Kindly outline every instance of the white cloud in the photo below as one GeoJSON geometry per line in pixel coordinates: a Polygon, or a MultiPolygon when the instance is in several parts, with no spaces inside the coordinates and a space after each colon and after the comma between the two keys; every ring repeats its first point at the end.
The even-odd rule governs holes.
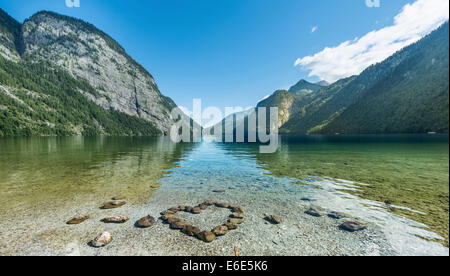
{"type": "Polygon", "coordinates": [[[346,41],[335,47],[327,47],[323,50],[311,56],[307,56],[296,60],[294,66],[302,66],[302,69],[310,71],[309,76],[317,76],[321,79],[330,82],[361,73],[366,68],[371,65],[384,60],[399,50],[415,42],[416,42],[449,19],[449,0],[418,0],[413,3],[405,5],[399,14],[395,16],[393,25],[377,30],[368,33],[360,38],[356,38],[351,41],[346,41]]]}
{"type": "Polygon", "coordinates": [[[259,99],[258,103],[263,101],[270,97],[272,95],[270,94],[267,95],[260,100],[259,99]]]}
{"type": "Polygon", "coordinates": [[[318,30],[318,26],[314,26],[311,30],[311,33],[313,33],[317,31],[318,30]]]}

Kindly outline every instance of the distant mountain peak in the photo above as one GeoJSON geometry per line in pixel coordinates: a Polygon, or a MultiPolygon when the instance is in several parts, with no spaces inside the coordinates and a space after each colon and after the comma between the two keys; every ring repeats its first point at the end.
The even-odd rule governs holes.
{"type": "Polygon", "coordinates": [[[327,82],[328,81],[323,80],[321,81],[320,81],[316,83],[314,83],[323,87],[328,86],[331,84],[327,82]]]}
{"type": "Polygon", "coordinates": [[[289,89],[289,92],[299,95],[305,95],[313,93],[317,91],[322,88],[322,86],[318,84],[314,84],[304,79],[302,79],[289,89]]]}

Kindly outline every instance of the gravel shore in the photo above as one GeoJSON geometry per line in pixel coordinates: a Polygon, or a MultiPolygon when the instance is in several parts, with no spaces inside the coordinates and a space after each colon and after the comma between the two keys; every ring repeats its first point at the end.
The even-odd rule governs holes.
{"type": "MultiPolygon", "coordinates": [[[[152,197],[147,205],[128,204],[118,209],[106,210],[99,209],[102,201],[87,203],[82,206],[45,213],[34,211],[2,222],[0,255],[106,255],[199,256],[233,256],[236,245],[241,256],[282,255],[397,255],[376,225],[369,224],[368,230],[352,233],[338,229],[339,221],[328,217],[313,217],[303,213],[311,206],[307,202],[294,205],[271,198],[263,199],[250,196],[245,199],[231,192],[217,193],[211,192],[209,197],[198,198],[197,192],[184,192],[177,189],[163,188],[152,197]],[[237,229],[209,244],[183,234],[179,231],[171,229],[160,220],[150,229],[141,229],[134,226],[135,222],[142,217],[149,215],[159,218],[159,212],[175,205],[196,205],[208,199],[224,201],[241,206],[245,211],[245,222],[237,229]],[[113,236],[112,243],[103,248],[89,247],[88,242],[103,231],[109,231],[113,236]],[[106,224],[99,221],[106,216],[127,215],[131,220],[124,224],[106,224]],[[65,225],[66,221],[75,215],[85,215],[89,214],[92,218],[79,225],[65,225]],[[273,214],[281,217],[284,221],[276,226],[264,220],[264,214],[273,214]]],[[[209,230],[215,226],[225,222],[230,214],[230,210],[214,207],[210,207],[199,215],[187,214],[179,215],[204,230],[209,230]]]]}

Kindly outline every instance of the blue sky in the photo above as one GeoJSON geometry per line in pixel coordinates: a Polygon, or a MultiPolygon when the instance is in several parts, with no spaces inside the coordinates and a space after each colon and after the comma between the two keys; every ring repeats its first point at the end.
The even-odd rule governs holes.
{"type": "Polygon", "coordinates": [[[332,75],[327,75],[327,67],[317,67],[318,63],[334,59],[320,54],[325,47],[335,47],[346,41],[353,41],[374,30],[379,30],[394,24],[394,18],[406,3],[412,3],[416,0],[381,0],[380,8],[368,8],[364,0],[308,0],[154,0],[150,1],[134,0],[81,0],[81,8],[67,8],[64,0],[0,0],[0,7],[20,22],[40,10],[49,10],[83,19],[95,25],[118,41],[132,57],[144,66],[155,78],[162,93],[174,99],[177,104],[191,108],[193,98],[201,98],[204,106],[216,106],[222,109],[226,106],[254,106],[260,99],[278,89],[287,88],[303,78],[312,81],[318,81],[319,77],[332,79],[332,75]],[[318,71],[317,75],[309,76],[310,71],[318,71]],[[293,66],[297,59],[299,66],[293,66]]]}

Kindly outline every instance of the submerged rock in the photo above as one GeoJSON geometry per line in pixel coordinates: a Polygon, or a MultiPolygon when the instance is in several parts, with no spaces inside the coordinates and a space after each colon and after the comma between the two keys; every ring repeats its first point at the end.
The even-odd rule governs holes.
{"type": "Polygon", "coordinates": [[[147,216],[142,218],[138,221],[137,222],[137,226],[141,228],[147,228],[153,226],[155,222],[155,219],[151,216],[147,216]]]}
{"type": "Polygon", "coordinates": [[[172,207],[167,210],[170,211],[171,211],[175,213],[181,210],[180,209],[178,206],[174,206],[176,207],[172,207]]]}
{"type": "Polygon", "coordinates": [[[160,218],[162,219],[160,220],[167,221],[171,218],[176,218],[174,214],[164,214],[166,215],[162,215],[160,218]]]}
{"type": "Polygon", "coordinates": [[[183,229],[189,225],[190,225],[190,223],[185,221],[176,221],[178,222],[174,222],[170,224],[170,228],[173,229],[183,229]]]}
{"type": "Polygon", "coordinates": [[[126,199],[126,196],[118,195],[120,196],[116,196],[111,199],[117,201],[118,200],[122,200],[126,199]]]}
{"type": "Polygon", "coordinates": [[[361,231],[367,229],[367,226],[362,223],[358,221],[349,221],[345,222],[339,226],[340,229],[351,232],[361,231]]]}
{"type": "Polygon", "coordinates": [[[225,226],[229,229],[227,230],[234,230],[238,228],[238,224],[236,223],[230,222],[228,222],[223,225],[225,226]]]}
{"type": "Polygon", "coordinates": [[[175,212],[167,210],[164,211],[159,214],[164,215],[175,215],[175,212]]]}
{"type": "Polygon", "coordinates": [[[194,207],[191,212],[194,214],[200,214],[201,213],[201,209],[198,207],[194,207]]]}
{"type": "Polygon", "coordinates": [[[346,215],[344,213],[340,212],[332,212],[328,214],[328,217],[335,219],[342,219],[346,217],[346,215]]]}
{"type": "Polygon", "coordinates": [[[91,245],[94,247],[103,247],[110,243],[112,240],[112,235],[108,232],[103,232],[103,233],[95,238],[91,241],[91,245]]]}
{"type": "Polygon", "coordinates": [[[305,211],[306,214],[316,217],[321,217],[323,214],[318,210],[314,208],[310,208],[309,210],[305,211]]]}
{"type": "Polygon", "coordinates": [[[186,206],[185,208],[185,212],[192,212],[193,208],[192,206],[186,206]]]}
{"type": "Polygon", "coordinates": [[[174,216],[171,217],[167,218],[166,222],[170,224],[177,222],[183,221],[179,218],[174,216]]]}
{"type": "Polygon", "coordinates": [[[201,204],[197,207],[200,208],[202,210],[206,210],[208,207],[209,206],[205,204],[201,204]]]}
{"type": "Polygon", "coordinates": [[[214,200],[208,200],[206,201],[202,204],[209,206],[210,206],[214,205],[218,202],[214,200]]]}
{"type": "Polygon", "coordinates": [[[118,208],[126,204],[126,202],[124,201],[119,201],[115,200],[115,201],[108,202],[103,205],[102,208],[103,209],[111,209],[118,208]]]}
{"type": "Polygon", "coordinates": [[[227,221],[234,224],[240,224],[244,222],[244,221],[243,219],[231,218],[227,221]]]}
{"type": "Polygon", "coordinates": [[[215,193],[225,193],[225,190],[223,189],[217,189],[212,191],[215,193]]]}
{"type": "Polygon", "coordinates": [[[128,217],[124,216],[118,216],[116,217],[110,217],[102,219],[101,221],[105,223],[115,223],[119,224],[120,223],[124,223],[128,221],[129,219],[128,217]]]}
{"type": "Polygon", "coordinates": [[[227,234],[228,232],[228,227],[223,225],[219,226],[218,226],[214,228],[212,232],[217,236],[222,236],[227,234]]]}
{"type": "Polygon", "coordinates": [[[282,221],[280,217],[273,215],[268,215],[270,216],[266,216],[265,219],[267,221],[273,224],[280,224],[282,221]]]}
{"type": "Polygon", "coordinates": [[[186,225],[181,231],[185,234],[189,236],[196,236],[202,231],[199,228],[191,225],[186,225]]]}
{"type": "Polygon", "coordinates": [[[232,205],[234,206],[230,206],[230,208],[233,212],[238,213],[244,213],[244,212],[243,208],[239,207],[240,206],[236,206],[232,205]]]}
{"type": "Polygon", "coordinates": [[[198,238],[203,241],[208,243],[212,242],[215,238],[215,234],[209,231],[203,231],[198,234],[198,238]]]}
{"type": "Polygon", "coordinates": [[[244,214],[243,213],[235,212],[233,213],[232,213],[230,217],[233,218],[242,219],[244,218],[244,214]]]}
{"type": "Polygon", "coordinates": [[[69,225],[74,225],[79,224],[89,219],[91,217],[87,216],[79,216],[81,217],[77,217],[73,218],[66,223],[69,225]]]}
{"type": "Polygon", "coordinates": [[[217,202],[219,203],[215,203],[216,206],[220,208],[228,208],[229,206],[229,204],[227,203],[221,202],[217,202]]]}

